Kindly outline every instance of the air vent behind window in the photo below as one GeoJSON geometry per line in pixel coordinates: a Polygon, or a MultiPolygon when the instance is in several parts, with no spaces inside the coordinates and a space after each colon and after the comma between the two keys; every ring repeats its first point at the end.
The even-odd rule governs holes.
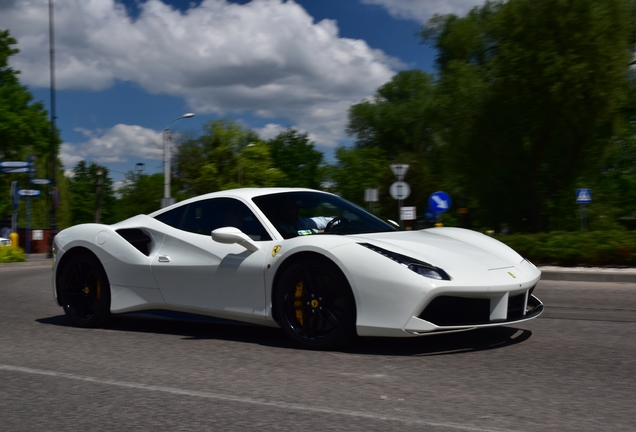
{"type": "Polygon", "coordinates": [[[142,253],[147,256],[149,255],[148,245],[152,240],[150,236],[145,233],[140,229],[121,229],[116,232],[142,253]]]}

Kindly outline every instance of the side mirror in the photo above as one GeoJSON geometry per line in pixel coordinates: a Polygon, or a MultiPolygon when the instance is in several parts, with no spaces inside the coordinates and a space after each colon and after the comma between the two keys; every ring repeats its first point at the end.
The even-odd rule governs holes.
{"type": "Polygon", "coordinates": [[[259,250],[260,248],[252,239],[237,228],[233,227],[222,227],[211,232],[212,239],[217,242],[225,244],[238,244],[252,252],[259,250]]]}

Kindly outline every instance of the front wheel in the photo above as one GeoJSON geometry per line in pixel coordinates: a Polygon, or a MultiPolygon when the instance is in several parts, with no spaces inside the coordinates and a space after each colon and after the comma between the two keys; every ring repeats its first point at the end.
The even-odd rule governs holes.
{"type": "Polygon", "coordinates": [[[104,324],[110,315],[110,287],[104,270],[100,262],[94,255],[85,252],[74,255],[64,266],[58,280],[59,293],[64,311],[69,320],[75,325],[81,327],[98,327],[104,324]]]}
{"type": "Polygon", "coordinates": [[[348,283],[342,273],[332,262],[325,259],[301,259],[285,270],[276,293],[275,306],[278,311],[279,323],[285,332],[297,343],[305,348],[314,349],[331,349],[341,346],[350,340],[355,334],[356,311],[354,298],[348,283]]]}

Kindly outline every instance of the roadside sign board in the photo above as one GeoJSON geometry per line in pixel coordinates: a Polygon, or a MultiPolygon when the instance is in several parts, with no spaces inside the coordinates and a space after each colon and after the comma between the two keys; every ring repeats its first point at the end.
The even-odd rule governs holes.
{"type": "Polygon", "coordinates": [[[400,219],[403,220],[415,220],[416,218],[416,207],[412,206],[405,206],[400,208],[400,219]]]}
{"type": "Polygon", "coordinates": [[[0,162],[0,168],[27,168],[31,165],[30,164],[29,162],[17,161],[6,161],[4,162],[0,162]]]}
{"type": "Polygon", "coordinates": [[[0,172],[5,173],[23,173],[34,172],[32,168],[28,167],[19,168],[9,167],[0,167],[0,172]]]}
{"type": "Polygon", "coordinates": [[[27,189],[20,189],[18,192],[19,196],[24,197],[30,197],[28,196],[35,197],[39,197],[41,192],[39,190],[27,189]]]}
{"type": "Polygon", "coordinates": [[[389,191],[391,196],[395,199],[400,200],[407,198],[410,194],[410,187],[406,182],[398,181],[393,183],[390,187],[389,191]]]}
{"type": "Polygon", "coordinates": [[[446,212],[451,207],[452,201],[450,195],[442,191],[438,191],[431,194],[428,201],[430,209],[431,207],[435,212],[440,213],[446,212]]]}
{"type": "Polygon", "coordinates": [[[409,164],[391,164],[390,167],[393,173],[398,181],[402,181],[407,171],[410,166],[409,164]]]}
{"type": "Polygon", "coordinates": [[[364,201],[367,202],[376,202],[380,199],[378,199],[379,196],[378,189],[374,188],[370,189],[365,189],[364,197],[364,201]]]}
{"type": "Polygon", "coordinates": [[[579,203],[590,203],[592,200],[592,190],[588,188],[582,188],[576,190],[576,202],[579,203]]]}
{"type": "Polygon", "coordinates": [[[36,185],[47,185],[52,183],[53,182],[49,179],[47,179],[35,178],[30,180],[31,184],[36,185]]]}

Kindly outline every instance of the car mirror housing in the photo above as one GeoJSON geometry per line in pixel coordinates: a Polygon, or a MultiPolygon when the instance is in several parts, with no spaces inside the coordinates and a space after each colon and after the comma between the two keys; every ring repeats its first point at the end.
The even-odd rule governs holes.
{"type": "Polygon", "coordinates": [[[217,242],[225,244],[238,244],[252,252],[259,250],[260,248],[253,240],[239,229],[234,227],[222,227],[211,232],[212,239],[217,242]]]}

